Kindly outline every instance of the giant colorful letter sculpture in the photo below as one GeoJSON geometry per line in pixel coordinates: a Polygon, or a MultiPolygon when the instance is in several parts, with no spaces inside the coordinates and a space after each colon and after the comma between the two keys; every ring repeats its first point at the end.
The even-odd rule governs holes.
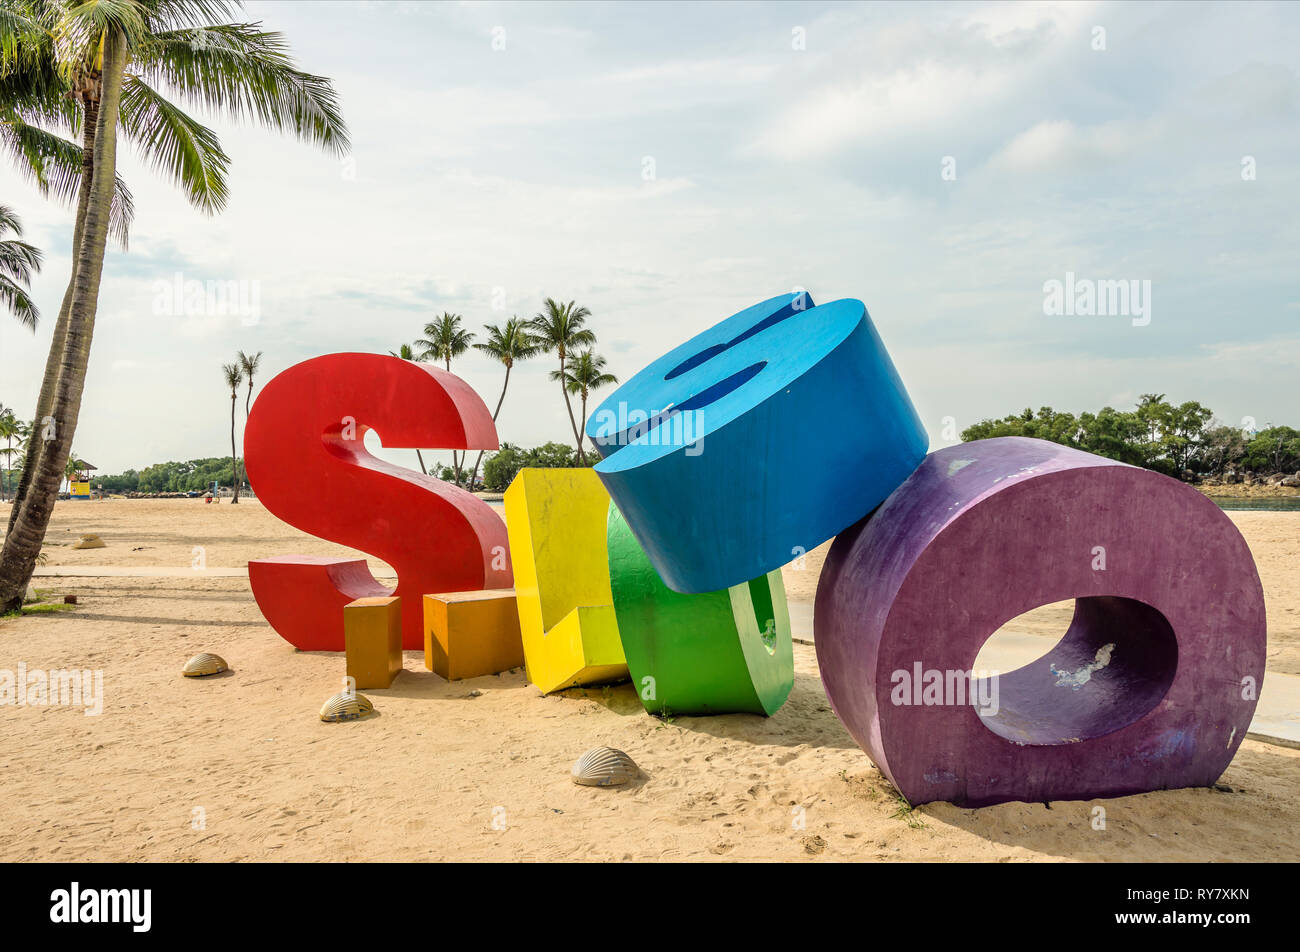
{"type": "Polygon", "coordinates": [[[1212,784],[1227,766],[1249,728],[1265,666],[1265,620],[1262,588],[1246,544],[1231,521],[1202,494],[1168,477],[1042,441],[1006,437],[953,446],[931,454],[877,512],[837,538],[826,561],[815,601],[815,642],[822,679],[836,714],[885,775],[911,803],[945,800],[967,805],[1116,796],[1158,789],[1212,784]],[[1003,624],[1034,606],[1076,598],[1075,618],[1060,642],[1043,659],[992,680],[967,682],[964,700],[944,694],[971,670],[982,643],[1003,624]],[[919,677],[936,689],[932,698],[914,683],[919,677]]]}
{"type": "Polygon", "coordinates": [[[609,498],[595,474],[589,469],[522,469],[505,492],[505,507],[515,575],[515,590],[528,679],[545,694],[578,685],[626,679],[628,671],[615,616],[606,552],[606,528],[609,498]]]}
{"type": "Polygon", "coordinates": [[[608,522],[609,573],[620,636],[633,682],[648,712],[687,714],[750,713],[771,715],[783,705],[793,686],[793,651],[783,582],[780,569],[723,591],[690,595],[677,593],[665,586],[616,507],[610,504],[608,522]]]}
{"type": "Polygon", "coordinates": [[[357,598],[395,594],[402,599],[403,648],[414,651],[423,648],[422,594],[512,586],[505,525],[491,507],[470,493],[436,479],[380,460],[365,450],[362,439],[373,428],[389,448],[496,449],[497,438],[489,410],[475,392],[459,378],[436,367],[380,355],[341,352],[294,365],[267,383],[253,406],[245,434],[246,475],[264,505],[283,520],[305,532],[369,553],[390,564],[400,579],[394,594],[375,581],[363,560],[289,556],[249,561],[250,584],[261,611],[280,635],[300,649],[343,651],[343,606],[357,598]]]}
{"type": "MultiPolygon", "coordinates": [[[[1097,797],[1214,783],[1248,731],[1264,673],[1266,632],[1262,589],[1247,547],[1232,523],[1201,493],[1161,475],[1042,441],[1014,438],[963,443],[926,456],[926,434],[862,302],[846,299],[815,307],[806,294],[779,296],[742,311],[653,362],[598,407],[586,429],[604,458],[592,469],[522,469],[505,494],[508,529],[487,504],[460,489],[373,458],[362,446],[365,432],[375,427],[388,447],[494,448],[497,436],[485,404],[461,380],[436,368],[372,354],[336,354],[301,363],[267,383],[249,419],[245,443],[249,477],[266,507],[300,529],[383,558],[398,572],[404,647],[424,645],[421,604],[431,611],[426,663],[449,678],[498,670],[523,658],[529,679],[545,693],[632,677],[644,707],[655,713],[776,712],[792,690],[793,650],[780,567],[838,532],[819,581],[814,636],[822,679],[834,711],[891,782],[912,804],[944,799],[965,805],[1097,797]],[[1042,659],[1006,674],[972,672],[980,647],[1001,625],[1036,606],[1073,598],[1072,625],[1042,659]]],[[[250,561],[250,580],[259,605],[278,633],[300,648],[343,650],[343,606],[358,598],[388,595],[361,559],[290,556],[250,561]]]]}
{"type": "Polygon", "coordinates": [[[667,586],[684,593],[712,592],[748,582],[788,563],[871,511],[912,471],[925,454],[928,437],[861,301],[841,300],[815,307],[805,293],[774,298],[741,311],[650,364],[615,392],[592,416],[586,430],[605,457],[595,469],[667,586]]]}

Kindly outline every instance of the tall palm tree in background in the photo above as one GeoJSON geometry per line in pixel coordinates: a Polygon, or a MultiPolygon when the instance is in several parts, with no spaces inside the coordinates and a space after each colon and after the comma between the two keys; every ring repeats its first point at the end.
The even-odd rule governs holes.
{"type": "MultiPolygon", "coordinates": [[[[415,349],[409,344],[404,343],[399,346],[398,351],[389,351],[389,355],[405,360],[412,361],[416,360],[415,349]]],[[[427,475],[427,469],[424,463],[421,450],[417,448],[416,452],[422,472],[427,475]]]]}
{"type": "MultiPolygon", "coordinates": [[[[445,312],[439,317],[424,326],[425,337],[415,341],[420,360],[438,359],[444,361],[446,370],[450,373],[450,365],[453,358],[462,354],[469,348],[474,337],[474,333],[464,330],[461,326],[463,319],[461,315],[445,312]]],[[[456,485],[461,485],[462,467],[465,454],[452,450],[452,456],[456,485]]]]}
{"type": "Polygon", "coordinates": [[[562,381],[562,392],[575,440],[579,462],[586,463],[582,436],[576,424],[566,381],[566,361],[569,354],[582,347],[590,347],[596,340],[594,332],[584,326],[591,313],[586,307],[578,306],[574,300],[563,305],[548,297],[544,303],[543,309],[529,323],[529,329],[544,352],[555,352],[559,360],[559,373],[552,372],[551,378],[562,381]]]}
{"type": "Polygon", "coordinates": [[[236,408],[239,388],[243,381],[243,369],[237,362],[223,365],[222,369],[226,383],[231,388],[231,440],[233,495],[232,502],[237,504],[239,496],[239,485],[240,481],[238,457],[236,447],[236,408]]]}
{"type": "MultiPolygon", "coordinates": [[[[529,333],[527,323],[513,315],[503,326],[485,325],[488,337],[486,342],[473,344],[474,348],[486,354],[505,366],[505,375],[502,392],[492,416],[494,424],[501,410],[509,383],[511,369],[516,362],[534,357],[541,351],[540,345],[529,333]]],[[[468,487],[473,490],[484,452],[480,450],[470,477],[468,487]]]]}
{"type": "Polygon", "coordinates": [[[251,356],[240,350],[237,354],[237,360],[247,382],[246,408],[246,421],[251,409],[251,402],[254,386],[254,375],[258,371],[263,352],[259,352],[251,356]]]}
{"type": "Polygon", "coordinates": [[[31,277],[40,270],[42,259],[41,251],[33,246],[20,240],[23,231],[20,219],[9,207],[0,205],[0,238],[11,232],[15,238],[0,240],[0,298],[20,323],[34,333],[39,320],[39,310],[29,297],[31,277]]]}
{"type": "MultiPolygon", "coordinates": [[[[565,372],[551,371],[551,378],[562,382],[567,393],[572,393],[579,396],[581,401],[581,425],[578,433],[585,434],[588,398],[590,393],[604,386],[617,383],[617,377],[604,371],[607,360],[588,349],[575,356],[565,372]]],[[[585,459],[580,455],[580,459],[585,465],[585,459]]]]}
{"type": "Polygon", "coordinates": [[[5,466],[3,486],[4,494],[7,498],[12,491],[12,483],[13,455],[15,451],[13,447],[13,442],[15,438],[21,439],[24,434],[23,424],[18,420],[11,409],[0,406],[0,440],[4,440],[6,444],[4,449],[0,450],[5,456],[5,466]]]}
{"type": "Polygon", "coordinates": [[[94,326],[106,244],[110,233],[124,241],[131,200],[116,175],[118,129],[203,212],[216,213],[226,204],[228,159],[216,135],[160,92],[164,86],[187,101],[237,119],[249,118],[341,154],[348,148],[346,129],[330,81],[295,68],[283,36],[248,23],[219,23],[238,8],[222,0],[0,0],[0,139],[22,170],[47,190],[65,198],[78,194],[72,246],[73,271],[55,329],[36,414],[42,438],[31,446],[0,560],[0,614],[19,607],[40,551],[76,429],[94,326]],[[80,152],[66,148],[72,144],[42,127],[53,124],[82,135],[80,152]]]}
{"type": "MultiPolygon", "coordinates": [[[[251,400],[254,388],[254,376],[259,367],[263,352],[259,351],[254,355],[248,355],[240,350],[237,354],[237,361],[247,381],[246,410],[245,417],[246,423],[251,410],[251,400]]],[[[235,476],[237,484],[241,482],[240,474],[236,472],[235,476]]]]}

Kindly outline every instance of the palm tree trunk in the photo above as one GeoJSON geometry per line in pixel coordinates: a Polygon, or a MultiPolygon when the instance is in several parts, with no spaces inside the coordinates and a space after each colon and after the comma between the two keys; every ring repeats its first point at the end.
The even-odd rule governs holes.
{"type": "MultiPolygon", "coordinates": [[[[463,484],[461,482],[462,474],[462,465],[463,459],[459,457],[457,452],[454,448],[452,451],[453,462],[453,466],[455,474],[455,485],[459,487],[463,484]]],[[[446,370],[450,374],[450,357],[447,357],[445,363],[446,370]]]]}
{"type": "MultiPolygon", "coordinates": [[[[56,322],[36,408],[35,426],[43,429],[43,421],[50,413],[66,338],[75,281],[76,250],[80,247],[90,198],[94,168],[94,149],[100,100],[92,95],[83,99],[83,161],[72,247],[73,251],[74,272],[69,281],[56,322]]],[[[12,532],[22,502],[38,465],[44,443],[33,435],[29,437],[27,458],[14,495],[8,523],[8,531],[12,532]]]]}
{"type": "Polygon", "coordinates": [[[563,350],[559,350],[561,385],[566,407],[575,438],[579,463],[585,466],[586,460],[582,445],[582,438],[578,430],[568,393],[567,386],[564,380],[565,360],[566,356],[563,350]]]}
{"type": "Polygon", "coordinates": [[[54,420],[54,434],[41,451],[19,513],[0,553],[0,614],[20,608],[47,530],[76,430],[92,339],[115,185],[116,136],[126,55],[124,36],[114,26],[105,33],[102,49],[101,93],[94,147],[94,169],[81,239],[75,249],[73,288],[66,332],[54,394],[48,413],[54,420]]]}
{"type": "MultiPolygon", "coordinates": [[[[511,369],[511,365],[507,363],[505,378],[502,392],[492,418],[495,424],[504,401],[508,384],[511,369]]],[[[469,488],[472,492],[477,477],[477,473],[485,451],[480,450],[469,481],[469,488]]]]}
{"type": "Polygon", "coordinates": [[[239,469],[236,445],[236,414],[237,392],[232,389],[231,422],[232,473],[233,489],[232,504],[237,504],[239,497],[239,469]]]}
{"type": "MultiPolygon", "coordinates": [[[[587,408],[588,392],[585,388],[581,394],[581,423],[580,434],[582,434],[579,439],[580,444],[585,438],[585,427],[587,419],[587,408]]],[[[580,457],[580,458],[585,466],[585,457],[580,457]]]]}

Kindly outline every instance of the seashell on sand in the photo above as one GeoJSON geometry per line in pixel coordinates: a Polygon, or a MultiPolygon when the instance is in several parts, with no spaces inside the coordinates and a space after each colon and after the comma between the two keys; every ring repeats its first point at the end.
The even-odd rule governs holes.
{"type": "Polygon", "coordinates": [[[639,769],[633,760],[623,751],[603,746],[591,749],[578,758],[571,770],[572,779],[576,784],[592,786],[609,786],[622,785],[639,775],[639,769]]]}
{"type": "Polygon", "coordinates": [[[229,670],[227,663],[220,656],[206,652],[197,654],[190,659],[183,668],[182,674],[187,677],[204,677],[220,673],[229,670]]]}
{"type": "Polygon", "coordinates": [[[339,722],[357,720],[374,713],[373,703],[363,695],[344,692],[335,695],[326,700],[320,709],[320,719],[325,722],[339,722]]]}

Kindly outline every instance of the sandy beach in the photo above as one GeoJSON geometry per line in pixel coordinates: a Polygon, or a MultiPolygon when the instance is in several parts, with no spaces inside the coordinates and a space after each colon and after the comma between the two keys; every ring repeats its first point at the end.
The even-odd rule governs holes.
{"type": "MultiPolygon", "coordinates": [[[[9,860],[715,859],[1264,861],[1300,859],[1300,751],[1247,740],[1216,790],[1165,791],[1113,800],[1002,805],[973,811],[936,803],[909,811],[828,709],[811,646],[795,645],[796,680],[789,702],[771,719],[742,715],[661,721],[645,714],[629,685],[544,697],[517,672],[451,683],[424,669],[421,654],[410,652],[393,688],[368,692],[380,716],[355,724],[322,724],[316,710],[341,685],[342,657],[293,650],[264,623],[243,577],[194,571],[196,558],[212,570],[242,568],[249,558],[293,553],[334,554],[348,551],[286,527],[255,501],[209,505],[199,500],[60,502],[48,535],[46,568],[112,566],[119,576],[37,578],[38,590],[78,596],[76,610],[0,620],[0,669],[96,668],[104,671],[103,714],[89,717],[76,707],[5,707],[0,752],[8,794],[0,829],[0,859],[9,860]],[[625,749],[643,769],[642,779],[623,789],[575,787],[567,775],[574,758],[596,743],[625,749]],[[207,681],[179,677],[184,661],[203,649],[220,653],[234,670],[207,681]],[[102,535],[107,548],[74,551],[69,544],[90,531],[102,535]],[[1105,830],[1093,829],[1095,805],[1105,807],[1105,830]]],[[[1255,556],[1268,603],[1269,671],[1300,675],[1300,512],[1231,512],[1255,556]]],[[[825,545],[785,572],[790,598],[812,599],[825,545]]],[[[1025,631],[1059,635],[1068,616],[1056,605],[1019,620],[1025,631]]]]}

